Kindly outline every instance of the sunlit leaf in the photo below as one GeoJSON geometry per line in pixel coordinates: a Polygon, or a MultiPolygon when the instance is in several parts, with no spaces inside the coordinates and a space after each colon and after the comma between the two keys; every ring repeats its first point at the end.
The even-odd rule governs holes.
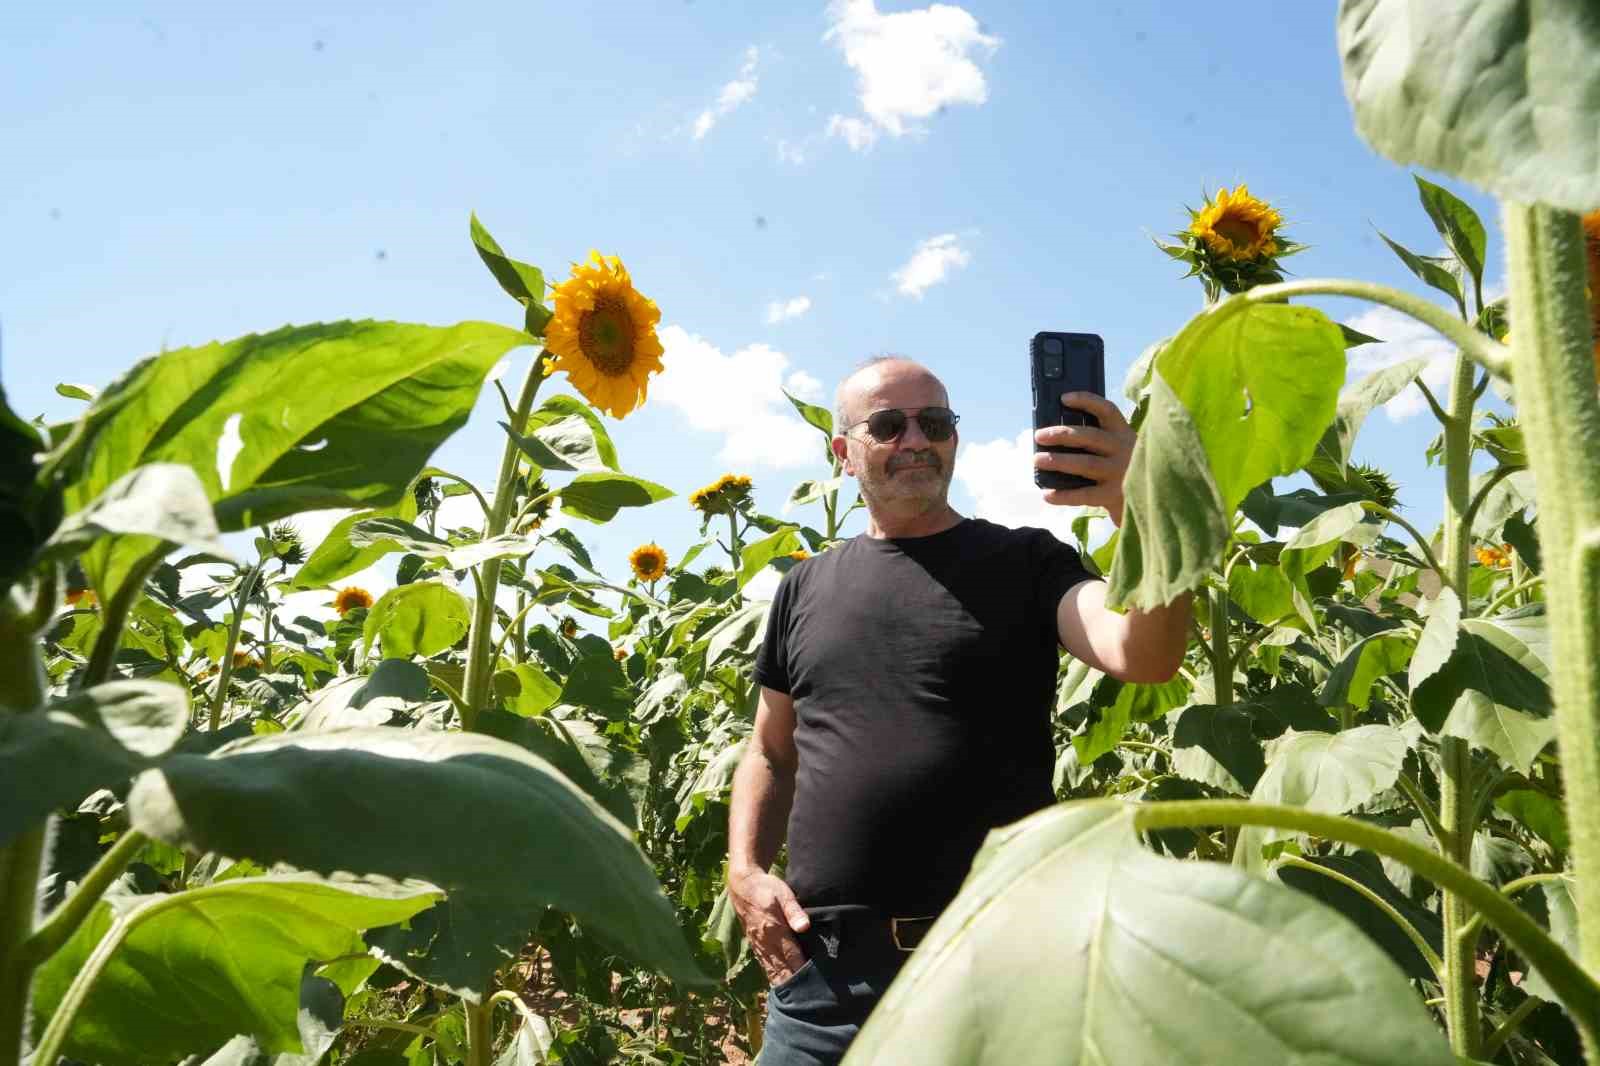
{"type": "Polygon", "coordinates": [[[363,647],[369,652],[375,639],[380,642],[386,657],[407,658],[414,655],[431,656],[456,644],[467,632],[471,624],[471,607],[462,595],[441,582],[427,581],[398,586],[385,593],[368,612],[363,631],[363,647]]]}

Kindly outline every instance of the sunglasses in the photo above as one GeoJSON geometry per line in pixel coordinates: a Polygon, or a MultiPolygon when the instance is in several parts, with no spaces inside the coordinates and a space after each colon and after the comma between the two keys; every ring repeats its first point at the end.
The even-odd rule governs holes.
{"type": "MultiPolygon", "coordinates": [[[[874,411],[866,418],[845,428],[844,436],[857,426],[865,425],[870,436],[878,443],[887,443],[897,440],[907,427],[910,417],[904,409],[891,408],[874,411]]],[[[943,442],[951,438],[960,417],[946,407],[922,407],[914,416],[924,436],[931,442],[943,442]]]]}

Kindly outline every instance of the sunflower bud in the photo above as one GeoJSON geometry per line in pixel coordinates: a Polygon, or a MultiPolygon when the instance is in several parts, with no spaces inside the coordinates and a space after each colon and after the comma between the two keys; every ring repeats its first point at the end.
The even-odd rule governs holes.
{"type": "Polygon", "coordinates": [[[1240,293],[1261,284],[1283,281],[1279,261],[1306,248],[1281,235],[1282,217],[1270,204],[1251,195],[1243,183],[1233,190],[1223,187],[1198,210],[1187,208],[1191,219],[1188,228],[1172,235],[1179,243],[1173,244],[1157,241],[1158,246],[1171,257],[1189,264],[1188,276],[1199,276],[1204,286],[1208,303],[1217,301],[1223,293],[1240,293]]]}
{"type": "Polygon", "coordinates": [[[707,516],[747,510],[751,502],[753,487],[752,480],[748,476],[725,474],[715,482],[690,494],[689,503],[698,511],[707,516]]]}

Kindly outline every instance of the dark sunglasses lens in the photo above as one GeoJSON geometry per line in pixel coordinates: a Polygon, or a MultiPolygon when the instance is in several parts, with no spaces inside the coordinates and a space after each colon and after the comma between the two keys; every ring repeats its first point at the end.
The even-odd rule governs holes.
{"type": "Polygon", "coordinates": [[[917,420],[924,435],[929,441],[941,442],[949,439],[953,433],[956,419],[950,410],[941,408],[926,408],[918,413],[917,420]]]}
{"type": "Polygon", "coordinates": [[[896,409],[886,409],[871,413],[866,422],[867,430],[874,439],[880,442],[896,440],[905,429],[907,418],[904,412],[896,409]]]}

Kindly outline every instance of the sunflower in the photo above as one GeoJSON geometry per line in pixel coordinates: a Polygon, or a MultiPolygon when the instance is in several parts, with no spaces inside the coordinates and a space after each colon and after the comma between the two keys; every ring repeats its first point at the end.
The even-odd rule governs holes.
{"type": "Polygon", "coordinates": [[[530,508],[518,528],[518,533],[525,536],[540,529],[551,513],[554,498],[549,496],[549,487],[542,476],[535,477],[528,485],[523,495],[540,501],[530,508]]]}
{"type": "Polygon", "coordinates": [[[1249,193],[1246,185],[1240,184],[1235,192],[1223,187],[1205,208],[1193,217],[1188,232],[1200,239],[1215,256],[1234,261],[1257,261],[1278,251],[1277,230],[1283,219],[1277,210],[1249,193]]]}
{"type": "Polygon", "coordinates": [[[636,291],[626,270],[615,256],[608,260],[593,250],[588,264],[573,264],[571,278],[553,288],[554,313],[545,330],[545,347],[555,358],[554,369],[566,371],[573,385],[594,405],[618,418],[624,417],[646,399],[648,374],[661,371],[663,348],[654,329],[661,315],[655,304],[636,291]]]}
{"type": "Polygon", "coordinates": [[[241,650],[234,650],[232,658],[233,669],[237,670],[244,669],[260,669],[264,665],[260,659],[241,650]]]}
{"type": "Polygon", "coordinates": [[[561,620],[559,627],[559,631],[561,635],[569,640],[573,639],[577,636],[578,630],[578,626],[574,618],[568,617],[561,620]]]}
{"type": "Polygon", "coordinates": [[[621,646],[614,647],[614,658],[618,663],[626,660],[629,654],[626,648],[621,646]]]}
{"type": "Polygon", "coordinates": [[[97,597],[92,589],[85,587],[84,588],[68,589],[65,594],[65,603],[70,606],[85,608],[94,608],[97,604],[97,597]]]}
{"type": "Polygon", "coordinates": [[[359,587],[351,586],[338,591],[333,607],[342,618],[351,610],[357,608],[370,608],[373,604],[373,597],[368,591],[359,587]]]}
{"type": "Polygon", "coordinates": [[[749,499],[754,485],[750,477],[742,475],[725,474],[715,482],[692,493],[689,498],[690,505],[705,515],[726,514],[732,509],[740,509],[749,499]]]}
{"type": "Polygon", "coordinates": [[[802,561],[810,557],[810,553],[804,549],[797,549],[789,553],[788,557],[796,561],[802,561]]]}
{"type": "Polygon", "coordinates": [[[1499,548],[1492,546],[1480,546],[1475,549],[1475,555],[1479,564],[1488,567],[1500,569],[1510,568],[1511,562],[1511,547],[1508,543],[1499,548]]]}
{"type": "Polygon", "coordinates": [[[631,554],[629,559],[633,572],[638,579],[645,582],[654,582],[665,574],[667,566],[667,554],[661,547],[652,542],[638,547],[631,554]]]}
{"type": "Polygon", "coordinates": [[[1350,480],[1358,491],[1366,490],[1369,499],[1386,508],[1393,509],[1398,506],[1398,489],[1392,478],[1378,467],[1363,463],[1356,463],[1349,466],[1350,480]]]}

